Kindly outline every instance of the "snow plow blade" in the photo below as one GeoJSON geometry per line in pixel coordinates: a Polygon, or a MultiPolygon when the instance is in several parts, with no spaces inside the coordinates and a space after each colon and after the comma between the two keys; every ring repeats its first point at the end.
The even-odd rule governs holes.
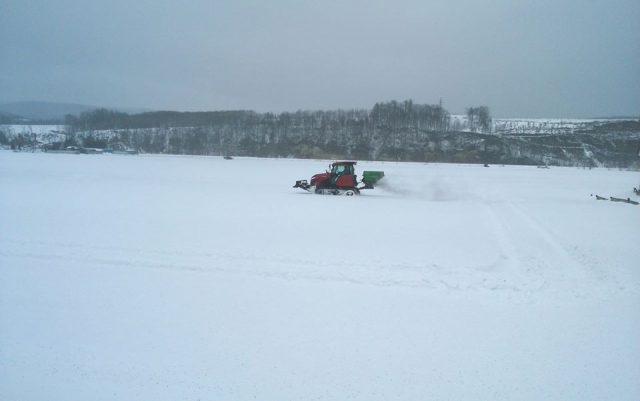
{"type": "Polygon", "coordinates": [[[310,189],[310,185],[308,184],[307,180],[298,180],[293,187],[294,188],[300,188],[308,191],[310,189]]]}

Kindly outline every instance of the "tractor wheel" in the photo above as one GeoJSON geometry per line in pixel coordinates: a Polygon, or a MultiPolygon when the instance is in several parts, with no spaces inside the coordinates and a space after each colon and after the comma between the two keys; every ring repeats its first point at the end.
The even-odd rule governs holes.
{"type": "Polygon", "coordinates": [[[355,194],[356,193],[352,190],[347,190],[345,193],[346,196],[354,196],[355,194]]]}

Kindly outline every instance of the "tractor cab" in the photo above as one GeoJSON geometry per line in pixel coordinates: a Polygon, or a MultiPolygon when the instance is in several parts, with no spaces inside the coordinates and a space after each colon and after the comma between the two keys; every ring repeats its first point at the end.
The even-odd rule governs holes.
{"type": "Polygon", "coordinates": [[[357,185],[357,181],[354,166],[357,162],[339,161],[331,164],[330,177],[327,183],[329,187],[338,188],[355,188],[357,185]]]}
{"type": "Polygon", "coordinates": [[[355,173],[354,164],[355,166],[356,162],[335,162],[330,165],[331,172],[330,170],[331,175],[335,176],[350,175],[354,175],[355,173]]]}

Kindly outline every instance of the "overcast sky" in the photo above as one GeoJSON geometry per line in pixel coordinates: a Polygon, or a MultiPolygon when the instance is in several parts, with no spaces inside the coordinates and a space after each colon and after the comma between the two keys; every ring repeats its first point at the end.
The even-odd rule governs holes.
{"type": "Polygon", "coordinates": [[[415,103],[437,103],[441,97],[447,110],[458,114],[469,106],[488,105],[495,117],[586,117],[640,114],[640,0],[482,0],[304,1],[282,0],[247,1],[183,0],[0,0],[0,102],[37,100],[152,109],[197,110],[251,109],[258,111],[291,111],[306,109],[369,108],[377,101],[413,99],[415,103]]]}

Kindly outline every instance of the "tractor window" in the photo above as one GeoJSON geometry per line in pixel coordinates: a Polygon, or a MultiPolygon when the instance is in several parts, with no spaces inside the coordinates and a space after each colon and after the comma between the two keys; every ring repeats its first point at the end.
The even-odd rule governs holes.
{"type": "Polygon", "coordinates": [[[354,174],[354,169],[353,165],[343,164],[337,164],[335,165],[334,165],[331,172],[335,175],[350,175],[354,174]]]}

